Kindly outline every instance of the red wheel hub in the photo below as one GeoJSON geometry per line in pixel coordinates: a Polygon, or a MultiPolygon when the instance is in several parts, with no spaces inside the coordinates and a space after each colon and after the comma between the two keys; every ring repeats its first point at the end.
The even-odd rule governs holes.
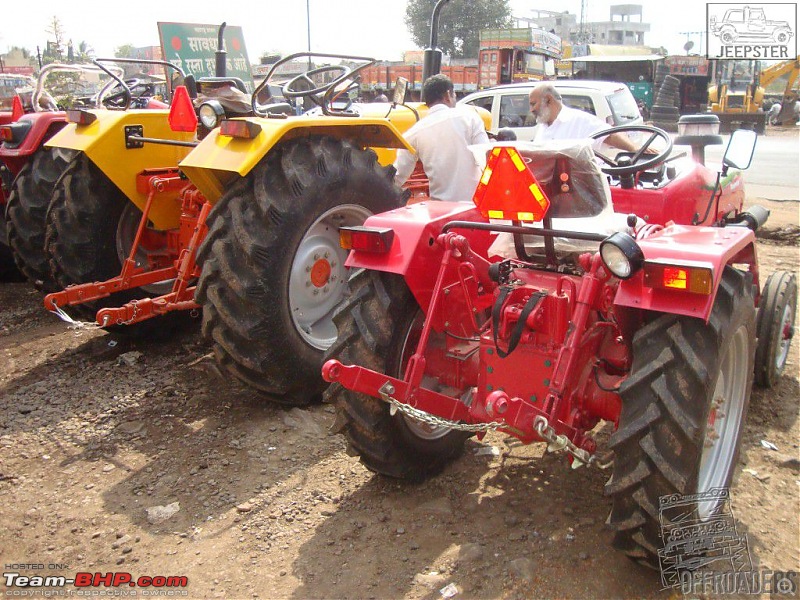
{"type": "Polygon", "coordinates": [[[313,264],[310,274],[311,281],[315,287],[320,288],[325,286],[329,281],[331,273],[331,264],[325,259],[319,259],[313,264]]]}

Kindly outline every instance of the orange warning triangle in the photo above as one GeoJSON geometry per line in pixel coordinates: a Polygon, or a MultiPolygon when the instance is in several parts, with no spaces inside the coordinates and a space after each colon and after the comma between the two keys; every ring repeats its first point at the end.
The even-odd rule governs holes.
{"type": "Polygon", "coordinates": [[[494,148],[490,153],[487,163],[475,192],[473,199],[482,216],[493,219],[505,219],[531,222],[542,220],[550,206],[550,202],[543,190],[517,150],[513,147],[503,146],[494,148]]]}
{"type": "Polygon", "coordinates": [[[18,95],[14,95],[12,103],[12,114],[11,118],[12,122],[17,121],[24,115],[24,109],[20,98],[18,95]]]}
{"type": "Polygon", "coordinates": [[[197,117],[186,87],[184,86],[177,86],[173,96],[168,119],[171,130],[175,131],[192,132],[196,131],[197,123],[197,117]]]}

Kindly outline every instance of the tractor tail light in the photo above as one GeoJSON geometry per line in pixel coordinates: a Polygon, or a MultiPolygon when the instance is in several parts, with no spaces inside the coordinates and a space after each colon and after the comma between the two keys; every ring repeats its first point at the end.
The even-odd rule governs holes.
{"type": "Polygon", "coordinates": [[[343,249],[374,253],[386,253],[390,250],[394,236],[394,230],[387,228],[372,228],[360,226],[340,227],[340,245],[343,249]]]}
{"type": "Polygon", "coordinates": [[[258,136],[262,129],[260,124],[244,120],[223,120],[220,126],[220,135],[243,139],[253,139],[258,136]]]}
{"type": "Polygon", "coordinates": [[[32,121],[19,121],[5,125],[0,126],[0,142],[4,142],[9,146],[15,146],[20,144],[25,138],[32,126],[32,121]]]}
{"type": "Polygon", "coordinates": [[[713,269],[709,266],[664,264],[649,262],[645,262],[643,273],[644,277],[644,285],[651,288],[686,292],[704,295],[710,295],[713,290],[713,269]]]}
{"type": "Polygon", "coordinates": [[[76,124],[80,126],[85,126],[91,124],[97,119],[96,115],[85,110],[68,110],[66,113],[66,118],[68,122],[76,124]]]}

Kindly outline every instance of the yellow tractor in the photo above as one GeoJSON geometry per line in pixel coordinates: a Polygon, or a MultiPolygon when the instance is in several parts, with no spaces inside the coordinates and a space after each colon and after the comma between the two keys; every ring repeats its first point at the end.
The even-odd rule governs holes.
{"type": "MultiPolygon", "coordinates": [[[[394,103],[354,104],[349,97],[357,85],[357,71],[375,62],[364,57],[299,53],[280,60],[249,97],[239,81],[222,76],[197,80],[197,99],[191,89],[176,92],[170,111],[75,111],[68,114],[69,123],[48,145],[79,151],[57,184],[48,213],[46,245],[55,278],[65,289],[46,297],[45,306],[67,319],[76,313],[93,316],[99,326],[116,328],[166,324],[154,316],[202,308],[204,334],[212,341],[219,364],[241,380],[286,404],[304,404],[325,387],[319,373],[323,353],[337,339],[332,313],[349,296],[347,254],[339,245],[339,227],[360,225],[370,215],[403,206],[409,193],[394,186],[392,162],[398,148],[409,148],[401,134],[428,112],[424,104],[404,104],[405,89],[397,90],[394,103]],[[309,98],[318,108],[298,116],[286,116],[286,103],[260,103],[275,72],[284,64],[301,59],[335,61],[294,77],[282,87],[283,95],[296,102],[309,98]]],[[[483,110],[482,117],[488,128],[490,116],[483,110]]]]}

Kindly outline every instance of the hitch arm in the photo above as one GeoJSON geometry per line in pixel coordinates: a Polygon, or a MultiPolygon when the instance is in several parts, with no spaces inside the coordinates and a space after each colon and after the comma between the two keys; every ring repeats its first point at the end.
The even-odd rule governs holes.
{"type": "Polygon", "coordinates": [[[331,359],[324,364],[322,370],[323,379],[329,382],[337,382],[347,389],[383,400],[381,391],[402,403],[402,398],[408,398],[407,404],[417,409],[454,421],[462,421],[468,423],[476,422],[470,416],[468,407],[457,399],[419,387],[413,387],[408,382],[379,373],[366,368],[354,365],[344,365],[337,360],[331,359]]]}

